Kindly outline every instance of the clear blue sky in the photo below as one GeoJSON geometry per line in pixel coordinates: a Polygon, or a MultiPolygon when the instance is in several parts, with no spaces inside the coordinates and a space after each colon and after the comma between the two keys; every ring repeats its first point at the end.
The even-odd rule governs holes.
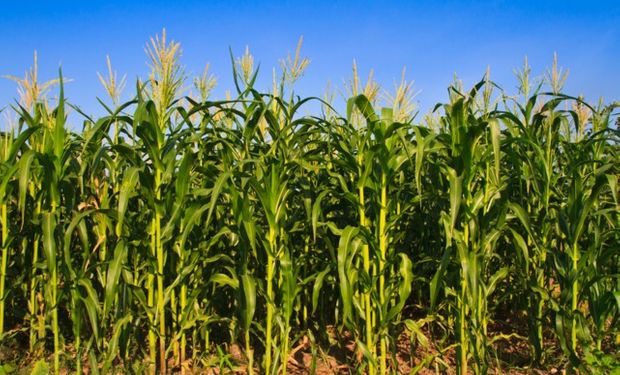
{"type": "MultiPolygon", "coordinates": [[[[0,73],[21,76],[32,63],[33,50],[38,50],[41,79],[56,78],[59,63],[65,75],[75,80],[66,86],[68,98],[90,112],[99,112],[95,96],[105,97],[95,72],[105,72],[105,56],[109,53],[116,69],[128,77],[128,91],[132,91],[135,78],[148,72],[144,50],[148,38],[167,27],[169,38],[181,42],[183,50],[182,62],[188,73],[199,73],[208,61],[220,82],[216,96],[232,87],[228,49],[229,45],[239,56],[247,44],[262,68],[263,88],[270,81],[271,70],[288,52],[292,52],[299,36],[304,35],[303,53],[313,61],[295,90],[302,95],[321,95],[328,81],[339,87],[351,74],[351,61],[356,58],[362,77],[373,67],[378,81],[389,88],[400,78],[402,67],[407,65],[407,78],[414,81],[419,105],[423,111],[446,98],[446,88],[455,73],[468,85],[481,78],[487,66],[491,66],[492,78],[510,92],[515,92],[514,69],[521,66],[524,55],[528,56],[535,75],[541,75],[551,63],[554,50],[559,55],[560,65],[571,70],[565,92],[576,95],[584,94],[589,101],[596,101],[600,95],[608,101],[620,99],[620,1],[491,1],[487,2],[455,1],[440,2],[422,1],[280,1],[184,1],[109,1],[3,1],[0,22],[0,42],[3,52],[0,61],[0,73]]],[[[0,79],[0,107],[10,103],[16,95],[15,83],[0,79]]]]}

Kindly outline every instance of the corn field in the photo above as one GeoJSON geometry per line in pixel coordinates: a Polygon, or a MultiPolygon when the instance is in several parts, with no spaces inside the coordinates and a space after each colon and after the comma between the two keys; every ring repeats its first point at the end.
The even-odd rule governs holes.
{"type": "Polygon", "coordinates": [[[112,69],[100,78],[110,97],[100,101],[105,115],[95,119],[65,99],[66,80],[61,70],[56,80],[39,83],[35,66],[17,81],[20,98],[3,109],[8,119],[0,140],[1,261],[0,266],[0,353],[0,373],[10,373],[20,357],[40,360],[54,373],[239,373],[260,374],[319,373],[332,363],[331,373],[387,374],[396,373],[498,373],[559,368],[581,373],[608,373],[620,366],[620,204],[618,200],[620,168],[619,102],[591,104],[562,92],[565,76],[555,62],[547,77],[534,79],[526,62],[519,74],[519,92],[512,96],[491,80],[489,72],[469,90],[457,81],[448,88],[447,100],[422,117],[416,112],[411,84],[404,81],[388,94],[371,77],[363,84],[354,64],[353,79],[346,84],[346,109],[338,110],[329,93],[324,98],[296,96],[294,86],[310,62],[297,50],[273,76],[273,88],[263,93],[255,89],[258,73],[248,49],[240,58],[231,57],[235,88],[222,101],[210,98],[216,80],[209,72],[190,80],[179,63],[180,44],[167,41],[165,33],[146,46],[151,75],[136,82],[129,101],[120,100],[125,83],[112,69]],[[69,125],[68,113],[79,121],[69,125]]]}

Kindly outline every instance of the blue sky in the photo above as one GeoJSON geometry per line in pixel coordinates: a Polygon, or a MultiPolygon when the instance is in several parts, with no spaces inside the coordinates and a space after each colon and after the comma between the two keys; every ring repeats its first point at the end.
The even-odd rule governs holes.
{"type": "MultiPolygon", "coordinates": [[[[128,76],[127,99],[137,76],[145,76],[148,70],[144,49],[148,39],[166,27],[169,37],[182,43],[182,62],[187,72],[199,74],[207,61],[220,82],[215,94],[219,95],[232,86],[228,48],[240,55],[247,44],[261,66],[263,88],[269,87],[272,67],[278,67],[278,60],[293,51],[300,35],[304,36],[303,54],[312,60],[310,67],[295,89],[301,95],[322,95],[328,81],[338,88],[351,74],[351,61],[356,58],[362,77],[373,67],[376,79],[385,87],[392,88],[399,79],[403,66],[407,66],[407,76],[419,93],[416,99],[422,111],[428,110],[435,103],[446,99],[446,88],[456,73],[468,86],[481,78],[487,66],[491,67],[492,78],[512,94],[517,89],[513,73],[527,54],[535,76],[540,76],[551,64],[553,53],[558,52],[560,64],[571,71],[565,91],[595,101],[602,95],[608,101],[619,100],[620,75],[618,69],[620,58],[620,3],[616,1],[491,1],[487,2],[463,1],[432,2],[428,1],[243,1],[239,2],[215,1],[100,1],[18,1],[4,1],[0,23],[0,41],[3,51],[0,61],[0,73],[21,76],[32,63],[33,50],[38,50],[41,79],[55,78],[60,64],[65,75],[74,80],[65,87],[69,99],[91,113],[101,112],[95,98],[105,96],[95,72],[105,72],[105,56],[109,54],[117,71],[128,76]]],[[[10,103],[16,95],[15,83],[0,79],[0,107],[10,103]]]]}

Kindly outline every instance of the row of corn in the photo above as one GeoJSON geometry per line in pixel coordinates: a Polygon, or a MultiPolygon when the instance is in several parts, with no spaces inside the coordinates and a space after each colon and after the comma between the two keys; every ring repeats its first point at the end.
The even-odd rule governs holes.
{"type": "Polygon", "coordinates": [[[1,267],[0,272],[0,347],[21,341],[33,355],[51,353],[55,374],[64,368],[81,373],[141,372],[158,373],[222,366],[248,373],[286,374],[296,350],[312,351],[312,369],[320,351],[349,346],[348,365],[359,373],[384,374],[405,371],[396,356],[401,337],[406,337],[413,354],[407,372],[425,369],[482,374],[512,365],[500,359],[500,346],[528,343],[528,365],[544,367],[549,362],[582,371],[606,371],[618,364],[620,289],[619,131],[614,121],[617,104],[592,106],[581,99],[560,94],[564,78],[555,64],[547,80],[531,84],[528,64],[520,74],[519,95],[510,97],[488,79],[490,74],[468,91],[457,83],[450,86],[448,100],[422,119],[415,116],[410,83],[403,82],[392,95],[383,95],[372,77],[362,86],[355,67],[344,115],[335,110],[328,99],[296,97],[292,87],[309,63],[297,52],[285,61],[268,94],[254,89],[257,75],[250,52],[233,62],[235,93],[224,100],[209,99],[215,80],[207,72],[194,80],[196,94],[190,94],[179,61],[180,47],[162,36],[147,47],[152,72],[146,80],[137,82],[133,100],[119,101],[123,83],[110,68],[109,77],[100,77],[112,100],[100,102],[107,114],[95,119],[65,100],[63,78],[39,84],[35,69],[20,81],[20,102],[5,109],[14,124],[0,138],[1,267]],[[69,111],[84,121],[80,131],[66,123],[69,111]],[[43,95],[54,86],[59,89],[55,101],[43,95]],[[241,358],[231,358],[232,347],[239,348],[241,358]]]}

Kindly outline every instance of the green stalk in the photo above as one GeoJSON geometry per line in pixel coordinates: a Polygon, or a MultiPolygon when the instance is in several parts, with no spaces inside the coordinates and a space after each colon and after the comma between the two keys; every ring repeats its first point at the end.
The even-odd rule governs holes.
{"type": "MultiPolygon", "coordinates": [[[[385,305],[385,283],[384,268],[387,252],[387,234],[386,227],[387,203],[387,181],[385,172],[381,172],[381,197],[379,217],[379,245],[380,249],[379,270],[380,274],[379,283],[379,293],[381,306],[385,305]]],[[[380,344],[380,374],[387,374],[387,339],[384,334],[382,334],[380,344]]]]}
{"type": "MultiPolygon", "coordinates": [[[[537,338],[539,348],[541,352],[544,346],[543,338],[543,322],[542,324],[544,309],[544,301],[542,298],[538,297],[536,316],[536,320],[537,338]]],[[[537,282],[538,287],[542,290],[546,287],[545,283],[544,266],[546,262],[546,238],[543,238],[542,245],[542,252],[540,261],[540,265],[539,274],[537,282]]],[[[538,353],[537,356],[542,356],[542,353],[538,353]]]]}
{"type": "MultiPolygon", "coordinates": [[[[180,349],[180,353],[181,373],[185,375],[185,366],[184,366],[186,351],[187,339],[185,331],[184,331],[181,336],[180,349]]],[[[185,283],[181,286],[180,299],[180,308],[181,314],[184,314],[187,302],[187,287],[185,283]]]]}
{"type": "MultiPolygon", "coordinates": [[[[155,218],[157,258],[157,313],[159,317],[159,330],[160,338],[159,342],[160,368],[161,373],[166,373],[166,360],[165,356],[166,348],[166,337],[165,339],[166,328],[163,279],[164,273],[164,258],[163,247],[161,241],[161,215],[156,209],[155,218]]],[[[161,171],[157,168],[155,178],[156,198],[159,202],[161,198],[160,186],[161,184],[161,171]]]]}
{"type": "Polygon", "coordinates": [[[272,254],[273,254],[276,248],[275,239],[275,231],[270,227],[269,232],[268,239],[270,250],[267,256],[267,268],[266,273],[267,291],[267,295],[266,328],[266,337],[265,360],[265,369],[267,373],[270,372],[272,361],[272,322],[274,314],[274,309],[273,302],[274,298],[273,285],[275,259],[272,254]]]}
{"type": "MultiPolygon", "coordinates": [[[[60,367],[59,360],[60,351],[58,317],[58,310],[57,287],[58,283],[57,266],[55,262],[51,265],[50,274],[51,300],[53,304],[52,311],[52,324],[54,348],[54,373],[58,375],[60,367]]],[[[50,216],[55,217],[57,214],[57,204],[54,199],[52,199],[50,216]]],[[[54,242],[53,232],[54,228],[51,228],[52,233],[51,238],[54,242]]]]}
{"type": "MultiPolygon", "coordinates": [[[[373,336],[372,308],[370,296],[370,291],[364,292],[364,302],[366,334],[366,344],[368,349],[372,354],[374,353],[373,336]]],[[[364,206],[365,202],[364,188],[361,185],[358,190],[360,209],[359,207],[360,223],[361,228],[367,226],[364,206]]],[[[368,245],[363,245],[363,264],[365,272],[370,276],[370,254],[368,245]]],[[[368,372],[369,375],[374,375],[376,371],[375,367],[373,363],[369,363],[368,372]]]]}
{"type": "MultiPolygon", "coordinates": [[[[153,273],[149,273],[147,277],[147,305],[149,309],[147,313],[149,322],[153,325],[155,320],[151,309],[154,307],[154,277],[153,273]]],[[[156,336],[151,326],[148,333],[149,349],[149,353],[150,373],[154,375],[156,372],[156,360],[157,356],[156,351],[156,336]]],[[[153,219],[151,223],[151,255],[155,258],[156,250],[156,244],[155,239],[156,235],[155,224],[155,219],[153,219]]]]}
{"type": "Polygon", "coordinates": [[[29,349],[31,353],[34,349],[34,347],[37,340],[37,332],[36,328],[37,318],[37,310],[35,306],[36,302],[36,267],[34,266],[38,260],[38,242],[36,236],[35,237],[33,247],[33,259],[32,257],[33,266],[31,271],[31,275],[29,291],[30,294],[29,299],[30,327],[29,332],[30,330],[29,349]]]}
{"type": "Polygon", "coordinates": [[[52,286],[52,300],[55,301],[55,305],[52,310],[52,324],[53,330],[54,352],[54,370],[55,374],[59,374],[59,367],[60,369],[59,360],[60,349],[59,338],[58,315],[58,310],[56,305],[57,301],[57,270],[53,268],[50,281],[52,286]]]}
{"type": "MultiPolygon", "coordinates": [[[[30,291],[30,299],[32,311],[31,319],[36,318],[36,338],[32,328],[35,322],[31,322],[31,326],[30,349],[33,350],[37,340],[43,340],[46,335],[46,325],[43,298],[38,290],[38,280],[41,276],[37,277],[37,265],[39,261],[39,247],[40,233],[35,232],[33,242],[33,250],[32,267],[30,291]]],[[[32,147],[38,152],[43,153],[45,144],[47,140],[48,132],[42,132],[42,138],[32,147]]],[[[30,195],[34,198],[36,197],[36,192],[41,190],[41,183],[30,183],[29,186],[30,195]]],[[[42,201],[40,197],[37,201],[35,211],[35,217],[40,220],[42,212],[42,201]]]]}
{"type": "Polygon", "coordinates": [[[287,373],[288,354],[288,350],[289,340],[288,330],[287,330],[285,335],[283,335],[282,350],[282,375],[286,375],[287,373]]]}
{"type": "MultiPolygon", "coordinates": [[[[463,269],[461,267],[461,294],[459,302],[459,313],[460,317],[459,322],[459,334],[460,350],[459,355],[460,375],[467,375],[467,368],[468,346],[469,344],[467,334],[466,324],[467,306],[465,302],[467,295],[467,290],[468,286],[467,279],[463,269]]],[[[468,245],[469,233],[469,228],[464,225],[463,232],[464,242],[468,245]]]]}
{"type": "MultiPolygon", "coordinates": [[[[308,290],[304,289],[303,293],[303,297],[299,299],[304,302],[302,302],[302,319],[304,329],[308,329],[308,308],[307,304],[308,298],[308,290]]],[[[309,241],[309,237],[307,237],[304,241],[304,253],[307,257],[310,250],[309,241]]]]}
{"type": "MultiPolygon", "coordinates": [[[[98,237],[103,239],[100,245],[100,249],[99,256],[100,262],[105,263],[107,259],[107,246],[108,238],[107,229],[104,216],[102,215],[97,215],[97,223],[96,232],[98,237]]],[[[103,187],[101,189],[101,196],[99,197],[102,204],[102,208],[106,209],[109,208],[107,203],[108,199],[107,194],[108,190],[107,187],[107,183],[103,183],[103,187]]],[[[107,278],[107,272],[105,268],[101,268],[101,275],[102,285],[104,285],[107,278]]]]}
{"type": "MultiPolygon", "coordinates": [[[[171,332],[177,332],[179,319],[178,312],[178,302],[176,294],[174,288],[170,293],[170,304],[172,325],[171,332]]],[[[171,340],[174,364],[180,365],[180,361],[179,350],[180,350],[179,341],[175,338],[173,333],[171,340]]]]}
{"type": "Polygon", "coordinates": [[[248,358],[248,373],[249,375],[253,375],[254,373],[253,355],[253,351],[250,345],[250,332],[249,330],[245,330],[245,348],[246,354],[248,358]]]}
{"type": "MultiPolygon", "coordinates": [[[[37,304],[37,280],[36,265],[39,260],[39,238],[38,234],[34,234],[33,245],[32,266],[30,284],[30,301],[29,299],[30,307],[30,337],[29,348],[32,353],[37,339],[42,339],[45,335],[45,323],[38,313],[40,311],[36,308],[37,304]]],[[[40,217],[41,213],[41,202],[38,200],[35,210],[35,217],[40,217]]],[[[31,191],[34,191],[31,184],[31,191]]]]}
{"type": "MultiPolygon", "coordinates": [[[[81,356],[82,352],[81,339],[81,327],[79,319],[79,317],[74,321],[75,347],[76,357],[75,355],[76,369],[76,374],[82,374],[82,369],[81,356]]],[[[77,311],[78,309],[76,305],[76,299],[72,297],[71,303],[71,307],[73,311],[77,311]]]]}
{"type": "Polygon", "coordinates": [[[7,207],[6,203],[3,202],[0,209],[1,213],[2,237],[2,241],[1,245],[2,249],[2,253],[0,271],[0,338],[4,332],[5,299],[5,283],[9,249],[8,248],[8,240],[7,242],[8,232],[7,207]]]}
{"type": "Polygon", "coordinates": [[[571,310],[572,319],[571,342],[571,349],[576,352],[577,346],[577,321],[575,317],[575,312],[578,307],[578,277],[577,279],[578,263],[579,251],[576,241],[573,245],[572,254],[572,270],[575,277],[572,286],[572,297],[571,310]]]}
{"type": "Polygon", "coordinates": [[[466,314],[466,305],[464,301],[466,297],[466,293],[467,283],[464,277],[462,277],[461,282],[461,294],[459,302],[459,339],[460,347],[459,345],[460,375],[467,375],[467,350],[468,344],[466,336],[465,318],[466,314]]]}
{"type": "MultiPolygon", "coordinates": [[[[119,123],[116,119],[114,122],[114,134],[113,141],[115,145],[118,145],[119,131],[119,123]]],[[[116,176],[116,171],[114,171],[113,178],[116,179],[117,175],[116,176]]]]}
{"type": "MultiPolygon", "coordinates": [[[[184,329],[181,334],[180,343],[181,344],[177,343],[178,347],[177,350],[179,358],[179,364],[181,367],[181,374],[184,375],[185,373],[185,368],[184,364],[185,360],[186,342],[186,334],[184,329]]],[[[180,317],[183,318],[187,301],[187,282],[183,279],[180,289],[179,297],[179,301],[180,317]]],[[[179,250],[180,257],[179,262],[180,264],[179,269],[183,269],[185,262],[185,251],[183,245],[179,250]]],[[[180,226],[180,233],[183,233],[184,228],[182,223],[180,226]]],[[[175,315],[177,316],[177,327],[178,325],[179,315],[175,315]]]]}

